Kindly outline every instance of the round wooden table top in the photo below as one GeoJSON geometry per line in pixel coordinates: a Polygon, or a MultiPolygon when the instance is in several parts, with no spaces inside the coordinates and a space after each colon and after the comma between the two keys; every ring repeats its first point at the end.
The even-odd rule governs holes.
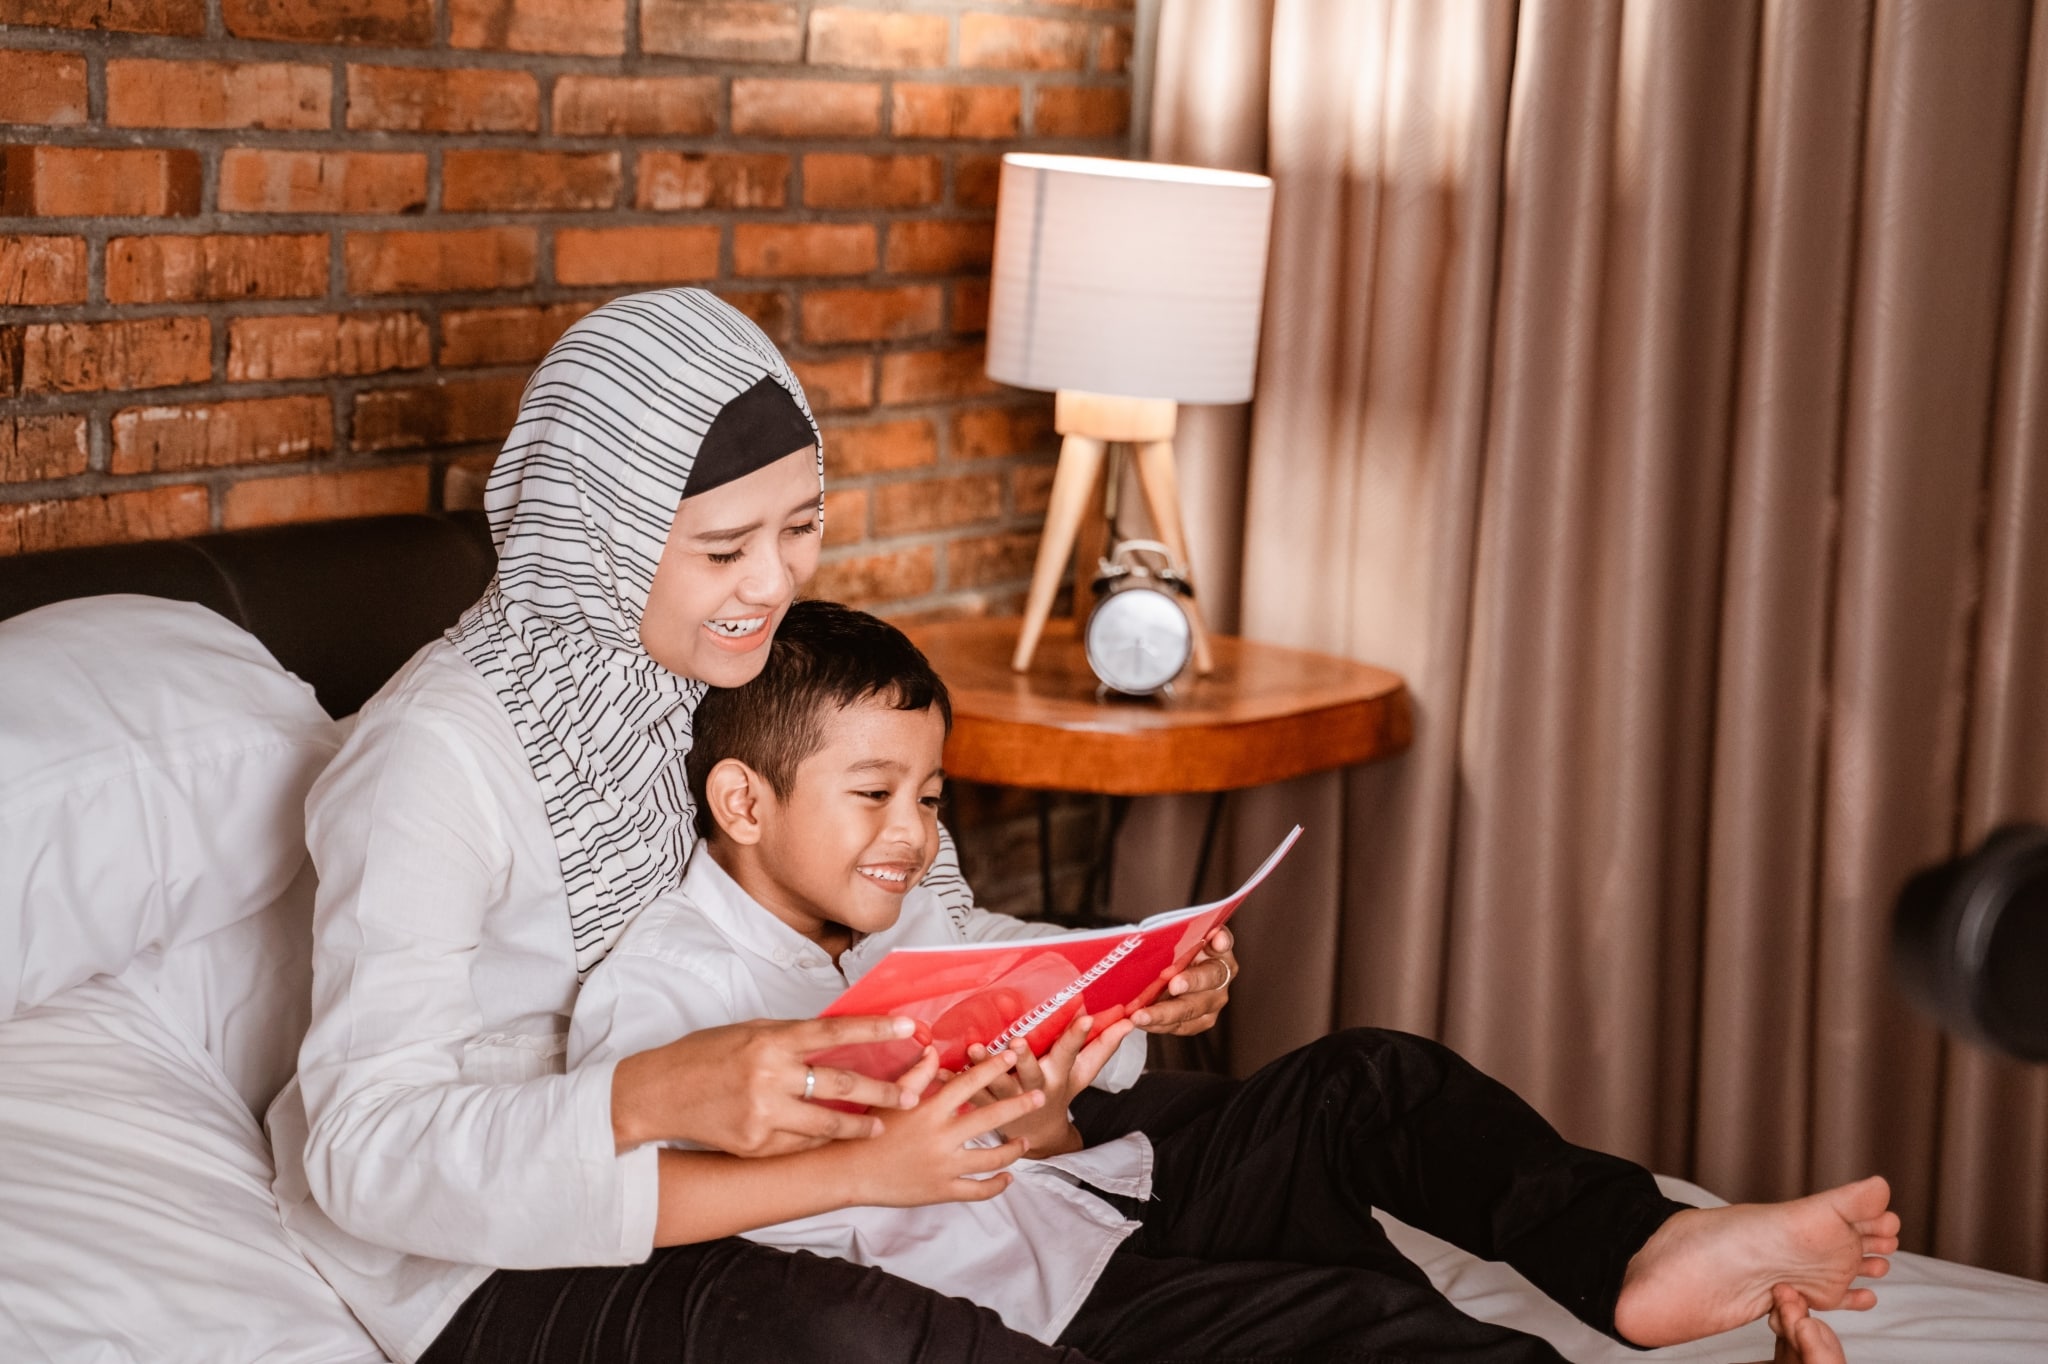
{"type": "Polygon", "coordinates": [[[1412,734],[1409,696],[1399,675],[1334,656],[1212,635],[1216,667],[1206,678],[1185,674],[1169,698],[1102,697],[1071,618],[1050,620],[1029,673],[1017,674],[1008,666],[1021,623],[1015,618],[982,618],[921,625],[907,631],[948,684],[955,724],[945,750],[946,775],[955,779],[1018,787],[1134,796],[1242,789],[1389,756],[1407,747],[1412,734]]]}

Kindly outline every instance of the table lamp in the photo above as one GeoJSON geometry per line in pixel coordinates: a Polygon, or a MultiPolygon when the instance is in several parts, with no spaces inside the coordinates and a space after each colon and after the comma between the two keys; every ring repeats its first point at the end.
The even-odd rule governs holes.
{"type": "MultiPolygon", "coordinates": [[[[1188,566],[1172,446],[1178,403],[1243,403],[1252,397],[1272,205],[1272,181],[1264,176],[1194,167],[1064,155],[1013,153],[1002,157],[985,365],[990,377],[1017,387],[1055,391],[1055,429],[1064,438],[1011,668],[1028,670],[1112,442],[1134,445],[1140,486],[1158,537],[1188,566]]],[[[1189,600],[1196,672],[1211,671],[1211,653],[1197,601],[1189,600]]]]}

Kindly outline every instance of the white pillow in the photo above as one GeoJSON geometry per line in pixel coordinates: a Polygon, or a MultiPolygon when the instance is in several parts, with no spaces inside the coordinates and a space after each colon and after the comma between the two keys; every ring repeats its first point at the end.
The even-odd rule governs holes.
{"type": "Polygon", "coordinates": [[[276,900],[304,863],[303,802],[306,790],[339,745],[335,727],[307,686],[283,670],[253,636],[205,607],[151,597],[105,596],[54,604],[0,623],[0,912],[0,1019],[98,973],[121,971],[144,949],[168,950],[257,913],[276,900]]]}
{"type": "Polygon", "coordinates": [[[271,1191],[272,1163],[256,1122],[210,1060],[123,984],[101,976],[0,1024],[0,1294],[0,1360],[93,1364],[147,1360],[152,1364],[368,1364],[384,1356],[286,1235],[271,1191]]]}

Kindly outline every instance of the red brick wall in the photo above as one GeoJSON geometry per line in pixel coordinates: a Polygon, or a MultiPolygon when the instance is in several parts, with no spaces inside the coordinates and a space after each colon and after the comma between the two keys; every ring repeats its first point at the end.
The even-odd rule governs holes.
{"type": "Polygon", "coordinates": [[[0,209],[0,553],[299,520],[471,504],[531,366],[567,324],[607,297],[665,283],[705,283],[745,309],[788,351],[826,428],[831,491],[822,592],[907,613],[1005,608],[1020,598],[1050,480],[1049,400],[991,385],[980,368],[997,157],[1013,146],[1122,154],[1129,115],[1130,0],[906,0],[0,0],[0,209]]]}

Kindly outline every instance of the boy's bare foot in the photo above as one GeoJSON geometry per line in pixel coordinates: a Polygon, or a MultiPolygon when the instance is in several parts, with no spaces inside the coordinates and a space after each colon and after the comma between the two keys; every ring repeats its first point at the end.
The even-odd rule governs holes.
{"type": "Polygon", "coordinates": [[[1773,1288],[1783,1284],[1814,1309],[1867,1309],[1877,1301],[1872,1290],[1850,1287],[1855,1277],[1882,1277],[1898,1244],[1899,1218],[1888,1210],[1889,1186],[1882,1177],[1874,1177],[1788,1202],[1684,1210],[1669,1218],[1630,1260],[1615,1313],[1616,1331],[1629,1342],[1648,1348],[1680,1343],[1729,1330],[1762,1316],[1773,1307],[1773,1288]]]}

